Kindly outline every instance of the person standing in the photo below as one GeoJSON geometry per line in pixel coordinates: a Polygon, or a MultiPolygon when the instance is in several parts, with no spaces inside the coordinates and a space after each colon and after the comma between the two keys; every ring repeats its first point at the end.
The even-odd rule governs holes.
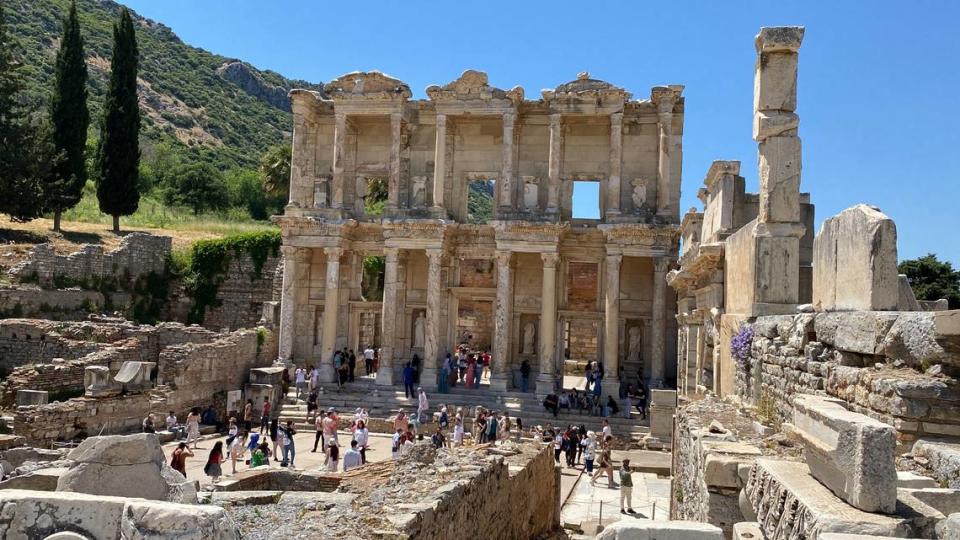
{"type": "Polygon", "coordinates": [[[248,399],[244,407],[243,418],[244,425],[244,429],[249,432],[252,427],[252,415],[253,403],[252,399],[248,399]]]}
{"type": "Polygon", "coordinates": [[[318,388],[319,384],[319,371],[316,365],[311,365],[308,375],[309,378],[308,383],[308,388],[311,393],[318,388]]]}
{"type": "Polygon", "coordinates": [[[399,459],[400,455],[400,450],[401,446],[405,439],[403,429],[402,427],[396,427],[396,431],[392,439],[392,444],[391,453],[393,460],[399,459]]]}
{"type": "Polygon", "coordinates": [[[620,509],[621,513],[625,514],[629,513],[632,514],[636,513],[632,507],[632,490],[633,486],[632,481],[632,476],[629,459],[624,459],[619,473],[620,477],[620,509]],[[624,503],[625,499],[627,503],[627,511],[624,510],[624,503]]]}
{"type": "Polygon", "coordinates": [[[282,447],[280,444],[280,434],[279,419],[275,418],[271,420],[269,429],[268,434],[273,447],[272,452],[274,456],[278,455],[278,448],[282,447]]]}
{"type": "Polygon", "coordinates": [[[439,392],[445,394],[449,392],[449,382],[451,370],[451,363],[450,354],[448,353],[442,364],[437,383],[439,392]]]}
{"type": "MultiPolygon", "coordinates": [[[[312,451],[314,454],[317,450],[317,446],[323,442],[323,421],[326,417],[326,413],[321,412],[315,416],[315,442],[312,451]]],[[[325,442],[321,448],[321,452],[325,452],[325,442]]]]}
{"type": "Polygon", "coordinates": [[[458,447],[463,445],[464,435],[464,429],[462,416],[458,413],[455,418],[453,437],[454,446],[458,447]]]}
{"type": "Polygon", "coordinates": [[[342,354],[339,350],[334,352],[333,360],[334,370],[336,375],[337,381],[338,389],[342,388],[343,383],[343,379],[341,375],[341,367],[345,362],[347,360],[342,357],[342,354]]]}
{"type": "Polygon", "coordinates": [[[411,367],[413,368],[414,382],[416,384],[420,384],[420,376],[421,360],[418,354],[414,353],[411,362],[411,367]]]}
{"type": "Polygon", "coordinates": [[[336,413],[334,408],[328,408],[327,414],[322,423],[323,427],[323,436],[325,447],[325,462],[329,462],[329,451],[331,442],[337,443],[337,430],[339,426],[339,418],[336,413]]]}
{"type": "Polygon", "coordinates": [[[553,436],[553,445],[555,458],[555,462],[558,463],[560,462],[560,457],[563,447],[563,435],[559,427],[553,436]]]}
{"type": "Polygon", "coordinates": [[[329,443],[328,448],[328,471],[334,472],[337,471],[338,466],[339,462],[339,448],[337,442],[334,440],[329,443]]]}
{"type": "Polygon", "coordinates": [[[473,384],[474,388],[479,388],[484,368],[482,363],[483,361],[481,355],[474,355],[474,379],[473,384]]]}
{"type": "Polygon", "coordinates": [[[369,376],[373,373],[373,369],[374,349],[369,345],[364,349],[363,353],[366,371],[366,375],[369,376]]]}
{"type": "Polygon", "coordinates": [[[495,412],[491,414],[486,426],[487,430],[487,442],[495,443],[497,439],[498,419],[497,413],[495,412]]]}
{"type": "Polygon", "coordinates": [[[530,365],[527,359],[524,359],[521,364],[520,370],[521,372],[521,391],[525,393],[528,392],[529,386],[529,381],[531,369],[530,365]]]}
{"type": "Polygon", "coordinates": [[[355,382],[355,372],[357,360],[357,357],[354,351],[352,349],[349,351],[348,364],[349,369],[348,376],[348,382],[355,382]]]}
{"type": "Polygon", "coordinates": [[[482,364],[483,366],[482,377],[489,380],[491,367],[491,360],[492,358],[488,351],[484,351],[482,355],[482,364]]]}
{"type": "Polygon", "coordinates": [[[358,450],[358,440],[351,440],[351,448],[344,453],[343,460],[343,471],[345,472],[353,468],[359,467],[363,462],[361,454],[358,450]]]}
{"type": "Polygon", "coordinates": [[[204,473],[211,478],[212,483],[217,483],[222,475],[222,469],[221,465],[223,458],[223,443],[220,441],[216,441],[208,456],[208,460],[204,468],[204,473]]]}
{"type": "Polygon", "coordinates": [[[236,473],[236,464],[238,460],[242,460],[243,458],[246,446],[246,433],[242,433],[231,442],[229,449],[232,475],[236,473]]]}
{"type": "MultiPolygon", "coordinates": [[[[262,407],[260,422],[260,431],[261,435],[268,428],[270,423],[271,417],[272,406],[269,399],[269,396],[264,396],[264,399],[262,407]]],[[[299,382],[298,384],[298,399],[299,397],[299,382]]]]}
{"type": "Polygon", "coordinates": [[[186,419],[187,433],[187,443],[193,442],[193,448],[197,449],[200,435],[199,424],[200,417],[196,408],[191,410],[186,419]]]}
{"type": "Polygon", "coordinates": [[[417,414],[419,423],[426,423],[425,417],[429,412],[429,402],[426,394],[423,388],[421,386],[418,390],[418,405],[417,414]]]}
{"type": "Polygon", "coordinates": [[[295,459],[295,443],[294,438],[295,432],[292,421],[288,420],[285,427],[282,431],[282,436],[284,445],[283,450],[282,466],[289,466],[291,469],[295,467],[294,461],[295,459]]]}
{"type": "Polygon", "coordinates": [[[306,387],[306,379],[307,373],[305,368],[297,367],[295,371],[295,383],[297,390],[297,400],[299,400],[305,395],[306,387]]]}
{"type": "Polygon", "coordinates": [[[598,469],[591,478],[591,485],[595,485],[596,479],[605,473],[608,477],[608,487],[612,488],[617,487],[614,481],[613,474],[613,468],[611,451],[610,447],[611,439],[607,438],[603,441],[598,462],[598,469]]]}
{"type": "Polygon", "coordinates": [[[431,438],[433,444],[436,449],[440,449],[446,446],[446,439],[440,427],[438,427],[434,433],[431,438]]]}
{"type": "Polygon", "coordinates": [[[366,422],[363,420],[359,420],[357,424],[357,428],[354,432],[354,441],[359,452],[361,460],[360,463],[363,464],[367,463],[366,456],[366,450],[369,444],[369,431],[366,427],[366,422]]]}
{"type": "Polygon", "coordinates": [[[609,420],[605,419],[602,422],[602,440],[612,439],[612,429],[609,423],[609,420]]]}
{"type": "Polygon", "coordinates": [[[405,398],[411,399],[416,397],[416,394],[414,390],[414,371],[410,362],[406,362],[402,371],[402,375],[405,393],[405,398]]]}
{"type": "Polygon", "coordinates": [[[187,475],[185,465],[186,458],[194,456],[185,442],[180,442],[177,448],[173,451],[170,466],[175,470],[181,473],[186,480],[187,475]]]}
{"type": "Polygon", "coordinates": [[[583,455],[585,464],[585,468],[588,475],[593,473],[593,466],[595,458],[596,444],[596,434],[592,431],[587,431],[585,439],[580,443],[583,447],[583,455]]]}
{"type": "Polygon", "coordinates": [[[464,378],[465,382],[465,387],[468,389],[473,389],[475,386],[475,375],[477,368],[476,363],[473,358],[474,357],[469,357],[466,362],[467,362],[466,374],[464,378]]]}

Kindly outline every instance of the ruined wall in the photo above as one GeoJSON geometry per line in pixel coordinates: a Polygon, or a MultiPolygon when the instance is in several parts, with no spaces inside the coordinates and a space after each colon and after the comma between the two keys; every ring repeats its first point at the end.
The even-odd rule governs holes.
{"type": "Polygon", "coordinates": [[[269,256],[258,273],[251,256],[245,254],[240,257],[231,257],[226,274],[217,291],[218,305],[207,308],[203,320],[203,326],[212,330],[248,328],[256,327],[262,317],[263,303],[271,301],[274,297],[273,286],[274,276],[280,257],[269,256]]]}
{"type": "Polygon", "coordinates": [[[901,443],[909,442],[922,435],[960,436],[960,384],[955,377],[960,361],[956,323],[960,318],[960,312],[868,312],[860,311],[760,317],[752,325],[755,332],[749,360],[737,366],[737,392],[742,399],[762,407],[775,408],[782,418],[792,418],[791,397],[796,394],[824,394],[842,399],[849,404],[850,409],[895,426],[901,443]]]}
{"type": "Polygon", "coordinates": [[[34,247],[26,260],[11,268],[9,274],[16,279],[22,281],[35,281],[45,286],[53,285],[59,282],[80,283],[123,277],[133,279],[151,272],[161,273],[165,271],[167,260],[171,250],[172,238],[163,236],[155,236],[143,233],[130,233],[125,236],[117,248],[105,253],[102,247],[90,244],[83,246],[81,250],[67,255],[57,255],[52,244],[41,244],[34,247]]]}

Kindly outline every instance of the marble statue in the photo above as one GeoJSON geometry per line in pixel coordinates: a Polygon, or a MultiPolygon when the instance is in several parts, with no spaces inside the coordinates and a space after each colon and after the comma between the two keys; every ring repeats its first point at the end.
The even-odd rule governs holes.
{"type": "Polygon", "coordinates": [[[426,203],[426,184],[427,176],[414,176],[412,179],[413,190],[412,188],[412,206],[416,208],[424,207],[426,203]]]}
{"type": "Polygon", "coordinates": [[[523,337],[523,345],[522,354],[534,354],[534,350],[535,334],[536,330],[534,322],[529,322],[524,326],[523,337]]]}
{"type": "Polygon", "coordinates": [[[416,348],[423,348],[425,343],[425,318],[422,312],[417,315],[414,325],[414,342],[413,346],[416,348]]]}
{"type": "Polygon", "coordinates": [[[630,182],[633,187],[631,196],[634,208],[639,209],[646,204],[647,190],[646,180],[642,178],[637,178],[630,182]]]}
{"type": "Polygon", "coordinates": [[[635,326],[630,328],[628,332],[629,336],[628,347],[628,360],[638,360],[640,356],[642,331],[640,327],[635,326]]]}

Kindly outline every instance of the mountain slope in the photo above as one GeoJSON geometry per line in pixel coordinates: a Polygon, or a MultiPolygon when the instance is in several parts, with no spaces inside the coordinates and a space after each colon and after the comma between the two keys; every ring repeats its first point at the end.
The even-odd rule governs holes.
{"type": "MultiPolygon", "coordinates": [[[[289,138],[292,121],[286,93],[292,87],[315,88],[310,83],[286,79],[275,72],[258,70],[247,64],[185,44],[166,26],[133,13],[140,53],[140,104],[143,111],[142,145],[147,153],[151,145],[163,141],[172,141],[189,149],[195,158],[213,162],[222,169],[254,166],[259,156],[270,146],[289,138]]],[[[32,106],[45,109],[48,103],[61,22],[70,0],[5,0],[4,10],[12,35],[18,39],[22,51],[27,99],[32,106]]],[[[109,0],[78,0],[78,9],[90,74],[91,111],[95,129],[107,83],[112,42],[112,26],[122,6],[109,0]]]]}

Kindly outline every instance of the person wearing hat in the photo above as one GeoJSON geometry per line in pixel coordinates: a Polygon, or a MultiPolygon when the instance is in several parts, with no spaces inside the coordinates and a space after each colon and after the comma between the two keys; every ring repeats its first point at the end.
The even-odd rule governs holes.
{"type": "Polygon", "coordinates": [[[634,514],[636,513],[632,507],[632,490],[633,486],[632,481],[632,476],[629,459],[624,459],[619,473],[620,477],[620,503],[621,513],[625,514],[629,513],[634,514]],[[627,510],[624,510],[624,502],[625,498],[627,502],[627,510]]]}
{"type": "Polygon", "coordinates": [[[339,451],[338,444],[335,438],[328,442],[328,471],[334,472],[338,470],[339,458],[339,451]]]}

